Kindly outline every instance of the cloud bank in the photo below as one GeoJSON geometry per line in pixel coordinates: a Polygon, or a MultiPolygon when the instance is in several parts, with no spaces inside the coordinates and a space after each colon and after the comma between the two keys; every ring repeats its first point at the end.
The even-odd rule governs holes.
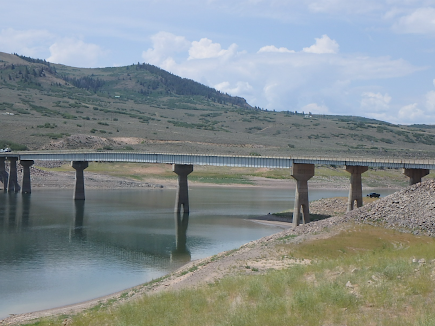
{"type": "MultiPolygon", "coordinates": [[[[184,37],[165,32],[161,32],[152,37],[153,47],[143,51],[142,56],[146,62],[159,66],[183,77],[193,79],[232,95],[245,97],[251,105],[271,110],[300,111],[322,114],[348,114],[351,107],[359,107],[371,117],[391,120],[392,111],[400,109],[392,105],[392,97],[388,93],[374,92],[371,85],[361,92],[361,84],[374,81],[407,76],[421,69],[410,64],[402,59],[393,59],[389,57],[373,57],[339,53],[340,46],[337,41],[325,34],[315,40],[312,44],[297,50],[271,45],[265,45],[256,52],[238,51],[237,44],[232,44],[226,48],[208,38],[203,38],[198,41],[189,41],[184,37]]],[[[415,108],[406,106],[402,111],[401,117],[415,108]]],[[[422,114],[413,114],[416,120],[422,114]]]]}

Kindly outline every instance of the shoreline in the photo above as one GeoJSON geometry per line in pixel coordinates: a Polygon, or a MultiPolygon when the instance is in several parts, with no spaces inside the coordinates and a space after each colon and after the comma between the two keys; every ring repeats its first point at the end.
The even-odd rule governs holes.
{"type": "MultiPolygon", "coordinates": [[[[137,188],[160,189],[177,189],[177,179],[168,179],[156,177],[149,177],[146,181],[136,180],[129,178],[91,172],[87,172],[84,179],[85,185],[85,189],[124,189],[137,188]]],[[[33,174],[31,172],[31,185],[32,189],[74,189],[75,180],[75,176],[74,172],[64,172],[40,170],[36,168],[33,174]]],[[[288,190],[296,190],[296,182],[293,178],[285,179],[275,179],[263,177],[249,177],[248,181],[252,184],[234,183],[208,183],[189,180],[189,187],[223,187],[246,188],[270,188],[288,190]]],[[[349,189],[350,185],[348,179],[340,180],[309,180],[309,189],[349,189]]],[[[389,188],[394,189],[397,187],[377,187],[363,186],[363,190],[368,191],[375,188],[389,188]]],[[[18,177],[18,183],[21,184],[21,174],[18,177]]]]}
{"type": "MultiPolygon", "coordinates": [[[[219,253],[215,255],[191,261],[180,267],[176,270],[161,277],[117,292],[84,301],[62,306],[19,314],[11,314],[7,318],[0,319],[0,325],[19,325],[33,321],[41,318],[50,317],[54,317],[62,315],[74,315],[97,306],[104,307],[113,304],[118,304],[132,300],[142,295],[150,295],[169,290],[178,290],[189,287],[194,287],[209,281],[218,279],[228,274],[225,270],[220,276],[215,273],[206,272],[201,275],[197,275],[198,270],[192,271],[192,267],[197,266],[205,267],[211,264],[221,264],[223,258],[225,258],[227,264],[239,263],[240,257],[234,258],[232,253],[247,254],[247,258],[253,258],[250,256],[260,256],[259,251],[263,256],[263,251],[251,246],[264,243],[272,239],[276,239],[292,230],[292,224],[288,222],[283,222],[271,220],[266,220],[273,215],[263,215],[257,218],[247,219],[255,223],[262,223],[277,226],[283,229],[271,235],[255,240],[249,242],[237,248],[219,253]],[[250,249],[254,249],[256,255],[249,254],[250,249]],[[193,281],[188,279],[193,277],[193,281]],[[221,259],[214,259],[218,257],[221,259]]],[[[216,271],[215,266],[208,269],[216,271]]]]}
{"type": "Polygon", "coordinates": [[[139,298],[144,295],[151,295],[166,291],[175,291],[187,288],[192,288],[217,281],[223,277],[240,273],[252,273],[259,270],[264,271],[284,268],[297,264],[309,264],[310,261],[287,258],[285,259],[273,257],[273,244],[284,239],[297,243],[309,239],[315,239],[326,238],[336,234],[341,230],[348,229],[349,225],[343,223],[341,217],[335,217],[306,224],[293,228],[291,222],[267,221],[269,214],[255,219],[249,219],[255,223],[270,223],[274,225],[278,223],[283,226],[287,223],[288,227],[271,235],[252,241],[232,250],[222,252],[212,256],[191,261],[176,270],[157,279],[104,296],[73,304],[21,314],[13,315],[0,320],[0,325],[18,325],[42,318],[49,318],[64,315],[68,319],[70,315],[78,314],[95,307],[101,308],[119,305],[139,298]],[[245,269],[249,265],[253,269],[245,269]]]}
{"type": "MultiPolygon", "coordinates": [[[[21,314],[13,315],[0,320],[0,325],[14,325],[40,318],[60,315],[65,314],[75,314],[98,305],[105,305],[114,300],[121,302],[132,299],[140,294],[149,294],[171,289],[178,289],[190,273],[179,276],[190,268],[206,262],[210,263],[211,257],[209,257],[189,262],[175,271],[162,277],[161,282],[155,280],[100,297],[68,305],[21,314]],[[167,279],[172,279],[172,282],[167,283],[167,279]]],[[[129,179],[97,174],[89,173],[85,182],[92,184],[87,187],[90,189],[128,189],[137,188],[160,189],[176,189],[176,180],[166,182],[162,184],[156,184],[145,182],[133,181],[129,179]],[[119,187],[113,187],[115,183],[119,187]],[[108,187],[109,183],[113,186],[108,187]]],[[[278,238],[280,234],[291,233],[297,232],[293,227],[292,223],[280,217],[271,214],[249,219],[251,222],[277,226],[284,230],[274,234],[245,244],[234,250],[239,251],[250,246],[253,243],[262,243],[268,239],[278,238]]],[[[263,178],[256,178],[257,184],[252,185],[236,184],[215,184],[209,183],[191,182],[190,186],[195,187],[240,187],[273,188],[294,190],[296,185],[288,180],[279,180],[263,178]],[[280,186],[275,185],[277,180],[280,186]]],[[[51,175],[50,182],[44,183],[37,183],[45,179],[47,175],[41,176],[32,182],[36,182],[35,189],[73,189],[74,176],[73,173],[58,172],[50,172],[51,175]],[[62,186],[66,181],[72,181],[70,187],[62,186]]],[[[342,189],[341,187],[337,188],[326,182],[324,183],[316,183],[312,185],[312,189],[342,189]]],[[[187,286],[195,286],[213,277],[214,273],[212,273],[190,282],[187,286]]],[[[224,258],[227,252],[223,252],[216,255],[224,258]]],[[[296,228],[296,229],[307,228],[307,224],[296,228]]],[[[309,223],[313,225],[326,220],[309,223]]],[[[155,181],[151,178],[150,182],[155,181]]]]}

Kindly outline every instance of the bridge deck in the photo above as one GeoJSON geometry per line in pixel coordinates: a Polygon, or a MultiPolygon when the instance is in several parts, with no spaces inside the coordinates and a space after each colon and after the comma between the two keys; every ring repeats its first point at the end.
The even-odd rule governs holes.
{"type": "Polygon", "coordinates": [[[180,164],[243,167],[289,168],[295,163],[300,163],[322,165],[334,165],[343,166],[347,165],[360,166],[392,168],[423,169],[435,169],[435,160],[390,159],[337,158],[319,157],[274,157],[252,156],[213,155],[191,154],[157,153],[121,152],[104,152],[62,151],[60,152],[22,152],[0,153],[0,157],[14,157],[20,160],[68,161],[107,162],[126,162],[180,164]]]}

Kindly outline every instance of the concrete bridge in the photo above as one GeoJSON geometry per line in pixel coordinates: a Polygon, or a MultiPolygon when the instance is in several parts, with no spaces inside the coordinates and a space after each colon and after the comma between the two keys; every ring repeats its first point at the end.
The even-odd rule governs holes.
{"type": "Polygon", "coordinates": [[[308,194],[308,180],[314,176],[315,165],[331,165],[344,166],[346,171],[350,173],[350,187],[348,201],[348,211],[362,206],[362,189],[361,176],[369,167],[403,169],[403,173],[408,176],[410,185],[421,182],[421,178],[428,174],[430,169],[435,169],[435,160],[383,159],[341,158],[315,157],[272,157],[186,154],[156,153],[110,152],[60,151],[56,152],[26,152],[0,153],[0,179],[4,186],[4,191],[15,192],[31,193],[31,186],[30,169],[35,160],[48,161],[71,161],[71,165],[76,171],[74,195],[75,200],[85,200],[84,171],[88,166],[88,162],[118,162],[159,163],[172,164],[174,173],[178,174],[178,184],[175,207],[175,213],[189,213],[188,184],[188,176],[193,170],[193,165],[205,165],[239,167],[257,167],[291,169],[291,175],[297,182],[295,194],[295,199],[293,224],[297,227],[302,212],[302,222],[307,224],[310,220],[308,194]],[[18,185],[17,170],[17,161],[22,167],[22,186],[18,185]],[[9,163],[9,174],[6,170],[5,164],[6,159],[9,163]]]}

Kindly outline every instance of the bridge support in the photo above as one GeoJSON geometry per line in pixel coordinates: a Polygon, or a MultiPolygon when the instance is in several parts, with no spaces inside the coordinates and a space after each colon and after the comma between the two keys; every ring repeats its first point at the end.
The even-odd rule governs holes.
{"type": "Polygon", "coordinates": [[[5,165],[5,157],[0,157],[0,180],[3,184],[3,189],[5,193],[7,191],[8,183],[8,173],[6,172],[5,165]]]}
{"type": "Polygon", "coordinates": [[[74,200],[85,200],[84,178],[84,174],[83,172],[88,166],[88,162],[84,161],[73,161],[71,165],[76,171],[75,179],[74,200]]]}
{"type": "Polygon", "coordinates": [[[308,193],[308,180],[314,176],[314,171],[315,167],[314,164],[302,164],[294,163],[292,167],[292,171],[291,175],[297,181],[297,185],[295,193],[295,197],[293,217],[293,226],[298,226],[299,222],[300,214],[302,207],[303,224],[310,222],[309,206],[308,193]]]}
{"type": "Polygon", "coordinates": [[[9,179],[8,186],[8,192],[19,192],[20,188],[19,183],[18,185],[17,170],[17,162],[18,158],[14,157],[9,157],[8,159],[10,163],[9,179]]]}
{"type": "Polygon", "coordinates": [[[357,207],[362,207],[363,203],[362,194],[362,189],[361,174],[368,170],[368,166],[346,166],[346,171],[351,174],[350,179],[350,187],[348,201],[348,212],[354,209],[354,204],[356,200],[357,207]]]}
{"type": "Polygon", "coordinates": [[[189,209],[188,186],[188,182],[187,177],[193,170],[193,165],[187,165],[173,164],[173,170],[178,176],[178,185],[176,197],[176,201],[174,211],[176,213],[181,213],[181,206],[183,206],[183,213],[189,213],[189,209]]]}
{"type": "Polygon", "coordinates": [[[20,164],[23,168],[22,188],[22,193],[25,194],[30,194],[31,192],[31,185],[30,168],[34,163],[34,161],[32,160],[20,160],[20,164]]]}
{"type": "Polygon", "coordinates": [[[429,174],[430,171],[427,169],[405,169],[407,168],[403,169],[403,174],[410,178],[409,181],[409,185],[414,185],[412,184],[420,183],[422,178],[423,177],[429,174]]]}

